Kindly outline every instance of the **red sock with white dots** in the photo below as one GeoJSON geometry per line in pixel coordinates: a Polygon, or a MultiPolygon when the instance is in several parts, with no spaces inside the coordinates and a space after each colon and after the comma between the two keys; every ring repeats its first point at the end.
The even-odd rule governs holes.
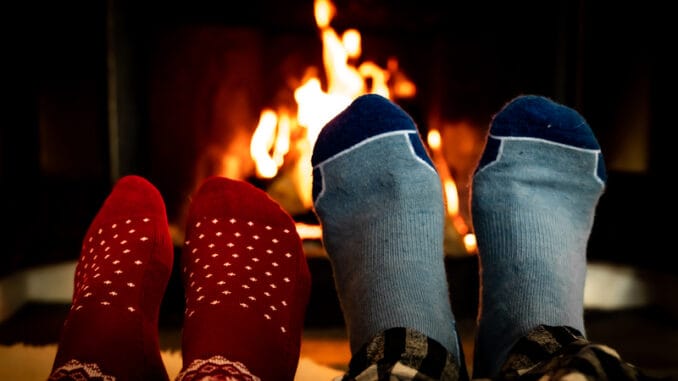
{"type": "Polygon", "coordinates": [[[87,231],[76,268],[73,299],[70,312],[64,324],[50,380],[122,380],[167,380],[168,376],[161,358],[158,339],[158,317],[160,305],[170,276],[173,260],[173,246],[169,232],[164,202],[156,188],[146,180],[130,174],[117,182],[87,231]]]}
{"type": "Polygon", "coordinates": [[[293,380],[298,363],[303,325],[310,291],[310,275],[294,221],[280,206],[263,191],[246,182],[219,177],[211,177],[204,182],[193,198],[187,219],[186,240],[182,256],[182,269],[186,300],[182,342],[183,368],[177,380],[197,380],[207,376],[227,379],[250,380],[293,380]]]}

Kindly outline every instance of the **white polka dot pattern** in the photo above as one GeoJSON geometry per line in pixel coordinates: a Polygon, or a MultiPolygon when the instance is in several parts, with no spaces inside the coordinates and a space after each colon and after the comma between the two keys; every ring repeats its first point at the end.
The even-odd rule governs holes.
{"type": "Polygon", "coordinates": [[[235,308],[251,312],[255,317],[276,324],[279,331],[285,333],[288,329],[284,320],[279,316],[288,306],[287,297],[293,295],[291,274],[295,274],[296,264],[291,253],[285,248],[290,246],[283,244],[299,239],[289,228],[281,228],[244,219],[228,218],[205,218],[190,226],[184,251],[184,264],[182,269],[186,291],[186,307],[185,315],[188,320],[197,313],[209,312],[209,308],[220,306],[227,308],[235,308]]]}
{"type": "Polygon", "coordinates": [[[78,311],[91,306],[96,305],[104,307],[117,307],[132,312],[137,311],[139,304],[140,286],[144,275],[145,263],[154,246],[152,238],[155,227],[150,218],[131,218],[100,225],[99,229],[92,229],[83,242],[81,254],[76,270],[75,277],[73,302],[70,310],[78,311]]]}

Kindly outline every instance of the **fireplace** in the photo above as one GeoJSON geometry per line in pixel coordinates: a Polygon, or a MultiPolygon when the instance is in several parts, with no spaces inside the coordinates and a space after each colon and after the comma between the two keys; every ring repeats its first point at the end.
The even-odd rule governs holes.
{"type": "MultiPolygon", "coordinates": [[[[249,181],[264,189],[297,220],[301,237],[318,243],[320,228],[312,213],[310,156],[314,139],[322,126],[360,94],[378,93],[395,101],[412,114],[429,146],[443,179],[448,208],[448,255],[469,255],[475,251],[468,210],[468,180],[481,150],[486,123],[475,115],[449,116],[427,95],[436,78],[426,78],[428,70],[419,71],[417,80],[411,77],[401,60],[411,61],[416,57],[434,66],[447,58],[437,51],[430,30],[403,36],[410,42],[406,48],[400,47],[400,37],[391,35],[396,28],[377,24],[366,27],[377,28],[370,36],[340,17],[343,12],[351,12],[327,0],[302,3],[297,15],[276,11],[283,25],[270,25],[267,16],[276,9],[261,9],[261,24],[244,26],[238,23],[192,22],[168,22],[142,26],[147,37],[145,47],[147,68],[145,88],[148,104],[149,141],[164,143],[149,145],[151,160],[150,175],[164,192],[176,240],[180,244],[183,221],[190,195],[205,177],[216,174],[249,181]],[[334,26],[342,22],[345,26],[341,29],[334,26]],[[415,40],[428,41],[429,47],[415,40]]],[[[318,246],[309,241],[309,251],[318,246]]]]}
{"type": "MultiPolygon", "coordinates": [[[[295,90],[314,74],[325,87],[328,79],[323,60],[323,45],[312,0],[279,2],[266,0],[241,3],[198,1],[140,2],[117,0],[94,2],[80,0],[61,5],[35,0],[17,5],[13,40],[9,47],[14,62],[9,89],[18,107],[10,107],[10,124],[2,128],[1,170],[4,214],[22,226],[8,229],[8,252],[2,265],[5,275],[27,266],[76,258],[84,228],[115,180],[126,173],[144,174],[164,195],[177,244],[181,243],[181,228],[189,196],[205,176],[221,174],[250,181],[278,199],[299,222],[314,224],[314,215],[291,189],[287,177],[259,177],[249,147],[263,110],[296,110],[295,90]]],[[[351,65],[369,61],[414,85],[415,94],[394,99],[414,117],[423,137],[440,138],[438,149],[426,140],[442,171],[453,180],[459,209],[451,212],[452,240],[447,250],[452,257],[474,254],[461,239],[472,230],[469,214],[470,178],[484,140],[490,118],[507,100],[521,93],[541,93],[575,107],[587,117],[601,141],[611,175],[609,195],[601,201],[602,208],[592,240],[592,257],[660,266],[666,261],[662,256],[636,258],[636,251],[644,250],[648,235],[659,245],[658,228],[637,222],[651,220],[647,204],[660,204],[652,189],[669,189],[662,174],[666,169],[668,109],[666,80],[672,67],[665,59],[662,13],[651,5],[617,6],[613,18],[603,6],[590,0],[496,4],[396,2],[381,0],[336,0],[330,27],[340,35],[351,28],[360,32],[362,53],[351,65]],[[642,203],[627,205],[628,198],[641,198],[642,203]],[[631,22],[644,28],[627,29],[631,22]]],[[[291,165],[288,161],[280,167],[282,173],[291,165]]]]}

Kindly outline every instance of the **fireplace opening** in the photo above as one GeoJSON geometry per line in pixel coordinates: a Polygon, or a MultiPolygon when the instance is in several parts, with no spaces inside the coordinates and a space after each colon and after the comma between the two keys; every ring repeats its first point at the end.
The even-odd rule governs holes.
{"type": "Polygon", "coordinates": [[[468,181],[482,148],[485,126],[477,116],[451,117],[428,103],[431,84],[436,78],[427,78],[428,68],[417,72],[418,78],[411,77],[401,60],[411,61],[418,56],[424,65],[442,65],[431,31],[410,31],[413,35],[403,37],[411,44],[403,50],[400,35],[390,35],[396,26],[368,25],[366,33],[342,20],[341,13],[349,11],[328,0],[307,2],[308,11],[300,13],[310,18],[298,24],[270,28],[204,23],[160,24],[148,29],[148,80],[150,140],[167,144],[151,144],[151,172],[163,188],[168,189],[168,211],[177,243],[182,242],[183,221],[189,202],[189,197],[205,177],[216,174],[249,181],[265,190],[294,217],[309,253],[321,253],[320,227],[312,211],[310,157],[315,138],[324,124],[361,94],[376,93],[395,101],[412,115],[440,173],[447,205],[446,254],[454,256],[473,255],[475,247],[468,207],[468,181]],[[343,23],[341,29],[334,25],[343,23]]]}

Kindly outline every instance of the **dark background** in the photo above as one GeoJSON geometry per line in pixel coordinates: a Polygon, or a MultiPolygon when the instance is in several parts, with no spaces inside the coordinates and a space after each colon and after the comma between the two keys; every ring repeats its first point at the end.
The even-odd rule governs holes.
{"type": "MultiPolygon", "coordinates": [[[[312,1],[244,1],[23,0],[2,3],[2,83],[5,94],[0,133],[0,205],[2,248],[0,255],[0,279],[27,268],[78,259],[82,237],[113,183],[124,174],[142,174],[157,186],[165,198],[170,221],[177,222],[196,178],[210,173],[210,149],[215,141],[237,141],[236,125],[255,126],[259,111],[289,97],[289,78],[300,78],[309,65],[321,66],[321,42],[314,22],[312,1]]],[[[485,133],[493,113],[514,96],[527,93],[543,94],[574,108],[584,115],[599,139],[609,171],[608,189],[601,199],[589,247],[589,258],[649,271],[655,293],[673,301],[671,280],[678,272],[673,260],[675,197],[672,187],[676,93],[676,32],[674,14],[658,1],[609,3],[591,0],[519,1],[514,2],[448,1],[336,0],[337,14],[332,25],[339,33],[349,27],[358,29],[363,37],[363,57],[383,65],[388,57],[397,57],[402,69],[419,88],[416,98],[400,102],[424,131],[437,121],[464,122],[485,133]]],[[[663,306],[626,311],[587,311],[587,329],[592,339],[620,349],[627,360],[662,374],[676,374],[676,309],[672,301],[668,315],[663,306]]],[[[56,342],[69,305],[28,304],[0,326],[0,343],[43,344],[56,342]]],[[[464,337],[471,338],[477,305],[478,264],[474,256],[446,260],[453,307],[464,337]]],[[[309,258],[313,282],[306,327],[335,327],[343,324],[329,263],[323,258],[309,258]]],[[[178,349],[182,315],[182,284],[174,273],[162,305],[161,334],[164,348],[178,349]]]]}
{"type": "MultiPolygon", "coordinates": [[[[170,219],[180,218],[182,201],[186,198],[195,177],[195,163],[215,118],[255,123],[259,109],[276,101],[290,74],[299,75],[308,64],[320,65],[320,42],[314,22],[312,1],[165,1],[83,0],[54,2],[29,0],[4,4],[3,85],[7,99],[0,134],[0,209],[4,222],[0,277],[30,266],[78,259],[81,237],[113,183],[119,176],[134,173],[148,177],[166,197],[170,219]],[[220,48],[227,52],[221,66],[199,61],[219,57],[220,48]],[[225,112],[215,111],[215,98],[231,105],[225,112]],[[227,113],[236,109],[243,114],[227,113]]],[[[671,219],[676,198],[668,195],[675,160],[669,159],[674,147],[668,133],[676,125],[670,108],[675,102],[675,62],[670,53],[676,46],[674,22],[660,2],[603,3],[594,1],[455,2],[364,0],[336,0],[337,14],[332,26],[339,31],[351,26],[363,34],[363,57],[383,64],[388,56],[398,56],[400,65],[418,87],[417,99],[402,102],[424,130],[429,120],[465,120],[484,130],[493,114],[512,97],[526,92],[546,95],[577,109],[585,116],[599,138],[610,174],[607,193],[602,198],[590,247],[590,257],[671,272],[671,219]]]]}

